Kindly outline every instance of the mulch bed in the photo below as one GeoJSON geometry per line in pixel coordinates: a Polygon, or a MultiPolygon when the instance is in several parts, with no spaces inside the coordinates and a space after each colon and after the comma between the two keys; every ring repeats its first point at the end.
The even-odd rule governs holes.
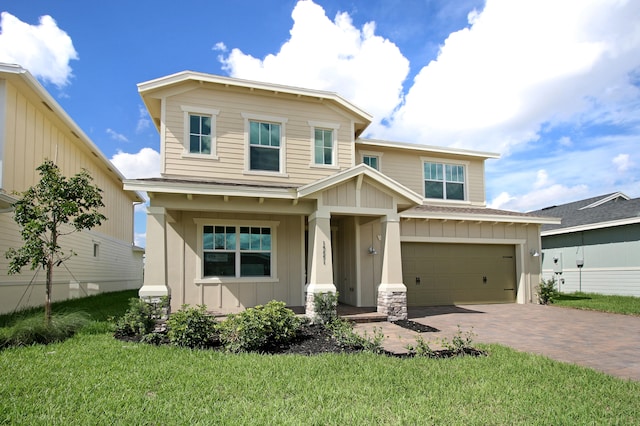
{"type": "Polygon", "coordinates": [[[392,323],[401,327],[407,329],[420,333],[431,332],[439,332],[440,330],[426,325],[409,320],[398,320],[396,321],[392,321],[392,323]]]}

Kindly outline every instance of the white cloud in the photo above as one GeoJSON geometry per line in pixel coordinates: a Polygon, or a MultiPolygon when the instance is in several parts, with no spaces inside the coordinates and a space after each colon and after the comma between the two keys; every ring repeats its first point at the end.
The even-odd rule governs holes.
{"type": "Polygon", "coordinates": [[[367,23],[361,29],[355,28],[348,13],[338,13],[333,21],[327,17],[323,8],[311,1],[298,1],[292,13],[294,24],[290,31],[290,37],[276,54],[269,54],[263,59],[258,59],[235,48],[226,56],[220,57],[224,69],[233,77],[270,82],[315,89],[334,91],[374,115],[377,121],[389,116],[402,99],[402,83],[408,74],[410,64],[394,43],[375,34],[375,23],[367,23]]]}
{"type": "Polygon", "coordinates": [[[146,247],[146,233],[135,233],[134,236],[134,244],[139,247],[146,247]]]}
{"type": "Polygon", "coordinates": [[[212,49],[215,51],[227,52],[227,48],[226,45],[222,42],[217,42],[212,49]]]}
{"type": "MultiPolygon", "coordinates": [[[[580,117],[596,120],[612,120],[612,106],[639,97],[638,88],[629,83],[629,74],[640,65],[640,2],[626,1],[568,1],[538,0],[532,1],[488,0],[483,11],[470,14],[470,26],[449,36],[442,47],[438,57],[419,72],[406,96],[406,101],[393,117],[392,126],[380,135],[418,142],[456,146],[507,153],[516,145],[537,140],[542,124],[554,124],[580,117]]],[[[637,116],[636,111],[630,111],[628,115],[637,116]]]]}
{"type": "Polygon", "coordinates": [[[119,133],[110,128],[106,128],[106,133],[114,140],[121,142],[128,142],[128,138],[124,135],[119,133]]]}
{"type": "Polygon", "coordinates": [[[631,160],[629,155],[627,154],[618,154],[612,161],[613,163],[616,167],[617,171],[621,173],[626,171],[630,169],[629,168],[633,166],[633,162],[631,160]]]}
{"type": "Polygon", "coordinates": [[[31,25],[24,22],[7,12],[1,12],[0,17],[0,62],[18,64],[27,69],[35,76],[47,82],[51,82],[60,88],[68,84],[73,71],[69,65],[71,60],[78,60],[78,55],[73,45],[72,40],[66,32],[60,29],[54,19],[47,15],[40,17],[39,25],[31,25]]]}
{"type": "Polygon", "coordinates": [[[151,120],[147,110],[143,105],[138,105],[139,115],[139,117],[136,128],[136,133],[140,133],[149,128],[151,124],[151,120]]]}
{"type": "Polygon", "coordinates": [[[160,176],[160,154],[151,148],[146,147],[141,149],[138,153],[133,154],[120,151],[111,158],[111,162],[116,166],[127,179],[155,177],[160,176]]]}

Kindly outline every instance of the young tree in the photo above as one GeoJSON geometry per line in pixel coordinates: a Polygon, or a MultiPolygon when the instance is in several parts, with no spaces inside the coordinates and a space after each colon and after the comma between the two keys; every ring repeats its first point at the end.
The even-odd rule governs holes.
{"type": "Polygon", "coordinates": [[[39,182],[22,193],[22,198],[13,205],[15,209],[14,219],[19,226],[24,245],[18,249],[10,248],[5,255],[10,261],[8,273],[13,274],[19,273],[23,267],[29,264],[32,270],[42,266],[46,271],[45,322],[50,325],[51,317],[51,299],[53,272],[54,265],[59,265],[75,254],[71,251],[65,255],[59,244],[60,237],[74,232],[92,228],[101,224],[107,218],[97,210],[104,206],[101,194],[102,190],[92,184],[93,179],[85,169],[68,179],[62,175],[58,167],[52,161],[46,160],[37,169],[41,177],[39,182]]]}

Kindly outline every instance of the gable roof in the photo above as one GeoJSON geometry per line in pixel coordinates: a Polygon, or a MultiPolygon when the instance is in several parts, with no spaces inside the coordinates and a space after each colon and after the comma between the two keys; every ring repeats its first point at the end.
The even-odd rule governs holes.
{"type": "Polygon", "coordinates": [[[374,118],[368,113],[334,92],[300,88],[291,86],[233,78],[210,74],[191,71],[183,71],[171,75],[144,82],[138,84],[138,90],[157,128],[160,126],[160,102],[155,93],[171,88],[177,88],[181,86],[188,88],[190,83],[217,85],[226,88],[245,89],[252,92],[260,91],[274,95],[291,95],[293,99],[305,97],[332,103],[358,118],[355,128],[356,134],[361,134],[374,118]]]}
{"type": "Polygon", "coordinates": [[[620,192],[616,192],[560,205],[548,207],[530,213],[562,218],[562,223],[557,225],[549,224],[542,227],[542,236],[560,234],[636,223],[640,223],[640,198],[632,199],[620,192]]]}

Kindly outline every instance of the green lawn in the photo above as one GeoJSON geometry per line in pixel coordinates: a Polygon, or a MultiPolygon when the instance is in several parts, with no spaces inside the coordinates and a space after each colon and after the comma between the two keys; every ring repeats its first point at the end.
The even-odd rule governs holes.
{"type": "Polygon", "coordinates": [[[554,304],[560,306],[564,306],[573,308],[631,315],[640,315],[640,297],[622,296],[606,295],[591,293],[576,292],[574,293],[561,293],[559,297],[554,300],[554,304]]]}
{"type": "MultiPolygon", "coordinates": [[[[401,359],[372,354],[305,356],[265,356],[254,354],[235,355],[214,351],[159,347],[118,341],[105,332],[99,333],[93,328],[67,341],[51,345],[7,349],[0,353],[0,424],[123,424],[319,424],[546,424],[640,424],[640,383],[622,380],[585,368],[553,361],[541,356],[522,353],[497,345],[483,346],[489,353],[488,357],[445,359],[401,359]]],[[[126,311],[128,295],[124,295],[119,308],[116,295],[105,295],[111,300],[92,299],[94,319],[126,311]]]]}

